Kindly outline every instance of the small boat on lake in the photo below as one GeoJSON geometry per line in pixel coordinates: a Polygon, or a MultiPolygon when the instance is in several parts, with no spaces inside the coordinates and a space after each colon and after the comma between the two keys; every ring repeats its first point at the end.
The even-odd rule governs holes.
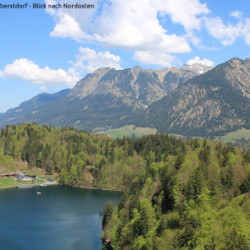
{"type": "Polygon", "coordinates": [[[39,186],[46,186],[48,185],[44,183],[40,183],[42,184],[39,184],[39,186]]]}

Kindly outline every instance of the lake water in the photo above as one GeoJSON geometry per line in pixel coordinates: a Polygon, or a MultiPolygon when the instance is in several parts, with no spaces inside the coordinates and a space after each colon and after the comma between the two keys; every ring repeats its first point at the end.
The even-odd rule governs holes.
{"type": "Polygon", "coordinates": [[[113,204],[119,201],[121,196],[121,192],[82,189],[59,186],[50,186],[46,187],[39,187],[31,189],[8,189],[0,190],[0,249],[7,250],[60,250],[86,250],[95,250],[102,249],[101,244],[101,235],[102,231],[101,222],[103,209],[107,201],[112,200],[113,204]],[[37,195],[38,190],[41,194],[37,195]]]}

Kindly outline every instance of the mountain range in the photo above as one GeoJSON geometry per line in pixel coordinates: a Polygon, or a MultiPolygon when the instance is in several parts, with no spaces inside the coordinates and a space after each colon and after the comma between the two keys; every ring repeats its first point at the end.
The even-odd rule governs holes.
{"type": "Polygon", "coordinates": [[[250,59],[242,60],[235,58],[231,59],[231,60],[219,65],[213,69],[205,73],[188,80],[181,87],[177,88],[159,101],[152,104],[148,108],[139,118],[136,124],[146,126],[153,126],[157,128],[159,132],[164,132],[196,136],[217,135],[222,135],[226,132],[236,130],[243,127],[250,128],[250,59]]]}
{"type": "Polygon", "coordinates": [[[180,68],[175,67],[158,70],[148,69],[143,69],[139,66],[130,69],[118,70],[107,68],[98,69],[94,73],[89,74],[77,83],[73,89],[67,89],[54,94],[41,94],[21,104],[17,108],[11,109],[0,116],[0,128],[10,124],[16,124],[24,122],[35,122],[41,124],[47,124],[60,127],[67,126],[90,131],[99,131],[117,127],[127,124],[132,124],[157,128],[159,132],[164,132],[198,136],[219,135],[243,127],[248,128],[250,124],[250,82],[250,59],[242,60],[234,58],[213,68],[199,64],[191,65],[185,65],[180,68]]]}

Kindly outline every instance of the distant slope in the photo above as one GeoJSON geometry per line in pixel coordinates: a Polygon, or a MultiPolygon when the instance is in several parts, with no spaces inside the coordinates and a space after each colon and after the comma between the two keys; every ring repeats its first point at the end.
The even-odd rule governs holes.
{"type": "Polygon", "coordinates": [[[70,92],[70,89],[65,89],[63,90],[53,94],[43,93],[36,96],[31,99],[20,104],[18,107],[10,109],[5,113],[0,115],[0,127],[4,127],[8,124],[15,124],[27,121],[32,121],[32,115],[34,114],[44,106],[57,100],[64,96],[70,92]]]}
{"type": "Polygon", "coordinates": [[[54,102],[47,105],[33,115],[32,120],[40,124],[46,124],[56,126],[58,127],[71,126],[78,129],[83,129],[89,131],[93,130],[94,128],[98,130],[103,130],[103,128],[110,128],[113,126],[119,127],[123,122],[123,118],[125,123],[129,116],[133,114],[132,107],[125,103],[120,99],[115,97],[110,94],[105,95],[89,95],[82,99],[75,98],[68,95],[64,97],[59,99],[54,102]]]}
{"type": "Polygon", "coordinates": [[[175,133],[177,134],[199,136],[218,135],[222,135],[229,131],[235,130],[243,127],[250,128],[250,68],[249,59],[242,60],[234,58],[199,76],[194,77],[159,101],[150,105],[146,111],[141,114],[137,119],[136,125],[141,126],[146,126],[155,127],[161,132],[175,133]]]}

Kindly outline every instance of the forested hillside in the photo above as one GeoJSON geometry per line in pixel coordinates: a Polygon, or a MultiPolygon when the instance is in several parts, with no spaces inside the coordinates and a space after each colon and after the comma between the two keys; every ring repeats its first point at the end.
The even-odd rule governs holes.
{"type": "Polygon", "coordinates": [[[60,129],[47,126],[40,126],[36,124],[22,124],[17,126],[9,126],[1,130],[0,139],[0,149],[3,154],[12,156],[16,160],[27,161],[30,167],[34,166],[44,169],[50,174],[56,172],[60,174],[61,178],[61,183],[74,186],[96,187],[101,188],[124,190],[141,171],[146,168],[150,158],[155,156],[159,159],[162,153],[176,155],[178,151],[185,149],[184,143],[168,135],[160,135],[142,138],[137,140],[128,138],[112,140],[106,135],[95,134],[81,131],[77,131],[70,128],[64,128],[60,129]],[[165,148],[159,148],[159,143],[163,144],[165,148]]]}
{"type": "Polygon", "coordinates": [[[233,147],[204,140],[191,140],[185,144],[185,150],[180,150],[176,156],[163,154],[163,158],[151,157],[147,165],[124,194],[119,204],[113,208],[110,203],[105,206],[103,220],[104,238],[108,240],[110,246],[114,249],[219,249],[240,249],[248,250],[250,241],[249,218],[250,205],[249,201],[250,175],[249,169],[250,153],[233,147]]]}
{"type": "Polygon", "coordinates": [[[88,133],[67,128],[59,129],[47,126],[41,126],[34,124],[22,124],[17,126],[8,126],[0,131],[0,156],[4,155],[18,160],[27,161],[30,167],[34,166],[44,169],[49,173],[58,172],[62,184],[83,187],[91,187],[116,190],[122,190],[124,193],[120,203],[114,207],[109,203],[105,206],[103,218],[104,238],[113,249],[249,249],[250,236],[249,227],[249,217],[250,155],[248,151],[224,144],[210,141],[205,139],[201,140],[192,139],[188,141],[163,134],[145,136],[137,139],[127,138],[113,140],[104,135],[88,133]]]}

